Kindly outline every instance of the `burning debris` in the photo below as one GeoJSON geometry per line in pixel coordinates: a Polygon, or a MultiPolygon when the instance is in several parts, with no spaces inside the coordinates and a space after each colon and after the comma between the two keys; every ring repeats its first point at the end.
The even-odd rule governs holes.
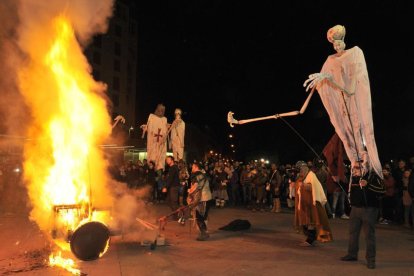
{"type": "Polygon", "coordinates": [[[109,229],[102,223],[94,221],[90,221],[78,227],[71,237],[70,240],[70,244],[71,250],[75,255],[78,258],[86,261],[98,259],[100,257],[106,252],[109,247],[110,235],[109,229]]]}
{"type": "MultiPolygon", "coordinates": [[[[32,209],[29,217],[63,250],[71,249],[75,256],[83,260],[91,260],[103,256],[109,245],[109,230],[107,226],[111,219],[110,211],[113,203],[113,197],[109,187],[111,180],[107,171],[107,162],[99,145],[104,143],[111,133],[111,120],[108,110],[109,102],[106,95],[106,85],[95,81],[91,74],[91,68],[83,52],[83,48],[94,34],[106,32],[108,19],[112,15],[113,0],[103,0],[89,1],[77,0],[43,1],[31,0],[19,1],[7,0],[0,6],[15,11],[14,16],[7,16],[8,26],[16,26],[7,36],[8,47],[10,53],[5,62],[15,78],[14,88],[10,83],[6,88],[0,83],[0,90],[7,90],[11,87],[19,91],[24,103],[15,102],[16,106],[25,106],[30,114],[29,119],[22,125],[26,127],[24,136],[31,139],[24,139],[24,164],[23,171],[32,209]]],[[[61,266],[75,274],[80,274],[72,260],[64,259],[61,254],[55,252],[50,255],[49,261],[51,266],[61,266]]]]}
{"type": "Polygon", "coordinates": [[[61,257],[61,252],[59,252],[58,255],[51,254],[49,257],[49,265],[52,267],[57,266],[61,267],[75,275],[82,275],[81,271],[78,269],[77,269],[75,264],[73,260],[71,259],[66,259],[61,257]]]}

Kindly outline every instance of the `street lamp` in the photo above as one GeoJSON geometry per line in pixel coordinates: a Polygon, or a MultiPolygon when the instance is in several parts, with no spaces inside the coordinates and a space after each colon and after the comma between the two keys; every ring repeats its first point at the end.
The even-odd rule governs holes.
{"type": "Polygon", "coordinates": [[[229,138],[233,138],[233,135],[231,134],[229,134],[229,138]]]}
{"type": "Polygon", "coordinates": [[[129,129],[129,137],[130,139],[131,131],[132,131],[135,129],[131,126],[129,129]]]}

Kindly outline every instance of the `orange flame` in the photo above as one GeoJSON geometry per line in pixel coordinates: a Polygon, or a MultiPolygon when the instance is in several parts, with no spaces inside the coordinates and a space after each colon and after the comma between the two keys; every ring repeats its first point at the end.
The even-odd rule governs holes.
{"type": "Polygon", "coordinates": [[[99,257],[101,257],[106,253],[109,248],[109,245],[110,239],[108,239],[105,246],[104,250],[100,253],[99,257]]]}
{"type": "MultiPolygon", "coordinates": [[[[106,163],[97,145],[110,134],[110,120],[103,95],[105,85],[94,81],[90,73],[90,67],[77,41],[69,20],[63,16],[58,16],[53,23],[53,39],[44,42],[44,47],[33,49],[44,53],[35,52],[32,56],[39,59],[32,59],[30,65],[21,72],[20,79],[21,88],[33,115],[33,123],[29,130],[29,136],[33,139],[25,145],[25,176],[29,183],[29,193],[34,206],[31,215],[39,224],[42,229],[51,230],[53,206],[62,205],[80,204],[86,206],[90,203],[90,187],[92,186],[94,204],[111,203],[111,198],[106,187],[107,180],[106,163]]],[[[73,218],[68,215],[67,221],[72,223],[73,218]]]]}
{"type": "Polygon", "coordinates": [[[57,255],[51,254],[49,257],[49,264],[52,268],[53,267],[55,266],[60,267],[70,272],[75,275],[81,275],[81,271],[78,269],[77,269],[75,264],[73,260],[71,259],[66,259],[61,256],[61,252],[60,251],[57,255]]]}
{"type": "MultiPolygon", "coordinates": [[[[94,81],[91,75],[91,69],[79,45],[70,21],[62,15],[57,17],[47,26],[30,36],[33,44],[29,49],[27,66],[19,73],[19,84],[33,118],[28,135],[31,139],[25,145],[25,154],[24,171],[32,204],[31,219],[35,220],[42,230],[49,231],[59,226],[73,231],[85,217],[91,219],[96,218],[105,223],[106,216],[91,215],[92,206],[106,209],[112,206],[112,198],[107,187],[108,179],[107,164],[98,146],[109,136],[111,130],[110,119],[106,105],[104,84],[94,81]],[[59,209],[55,206],[76,206],[76,208],[59,209]]],[[[50,258],[51,265],[66,263],[59,255],[50,258]]]]}

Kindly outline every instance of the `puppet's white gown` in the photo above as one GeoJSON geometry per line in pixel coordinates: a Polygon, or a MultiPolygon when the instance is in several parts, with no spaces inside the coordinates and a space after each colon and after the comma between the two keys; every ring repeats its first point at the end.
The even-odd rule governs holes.
{"type": "Polygon", "coordinates": [[[381,177],[382,175],[382,169],[377,150],[374,134],[372,115],[370,84],[364,56],[362,50],[356,46],[347,50],[341,55],[332,55],[328,57],[322,68],[321,73],[325,73],[330,74],[336,83],[350,92],[355,94],[348,97],[345,93],[343,97],[341,91],[326,79],[318,85],[318,91],[336,132],[342,141],[348,157],[352,163],[357,161],[357,150],[360,158],[381,177]],[[352,126],[348,118],[345,102],[349,110],[352,126]],[[355,82],[355,90],[351,91],[353,79],[355,82]],[[356,144],[354,141],[352,127],[355,135],[356,144]]]}

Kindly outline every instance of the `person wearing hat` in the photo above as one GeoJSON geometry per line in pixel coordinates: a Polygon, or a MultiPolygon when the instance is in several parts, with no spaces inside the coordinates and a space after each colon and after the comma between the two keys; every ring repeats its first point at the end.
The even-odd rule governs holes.
{"type": "Polygon", "coordinates": [[[332,240],[332,233],[329,224],[327,215],[324,206],[327,201],[323,188],[316,175],[310,169],[304,161],[300,161],[296,163],[296,168],[299,172],[296,182],[295,211],[295,226],[302,229],[307,239],[299,246],[312,246],[316,240],[323,242],[327,242],[332,240]]]}

